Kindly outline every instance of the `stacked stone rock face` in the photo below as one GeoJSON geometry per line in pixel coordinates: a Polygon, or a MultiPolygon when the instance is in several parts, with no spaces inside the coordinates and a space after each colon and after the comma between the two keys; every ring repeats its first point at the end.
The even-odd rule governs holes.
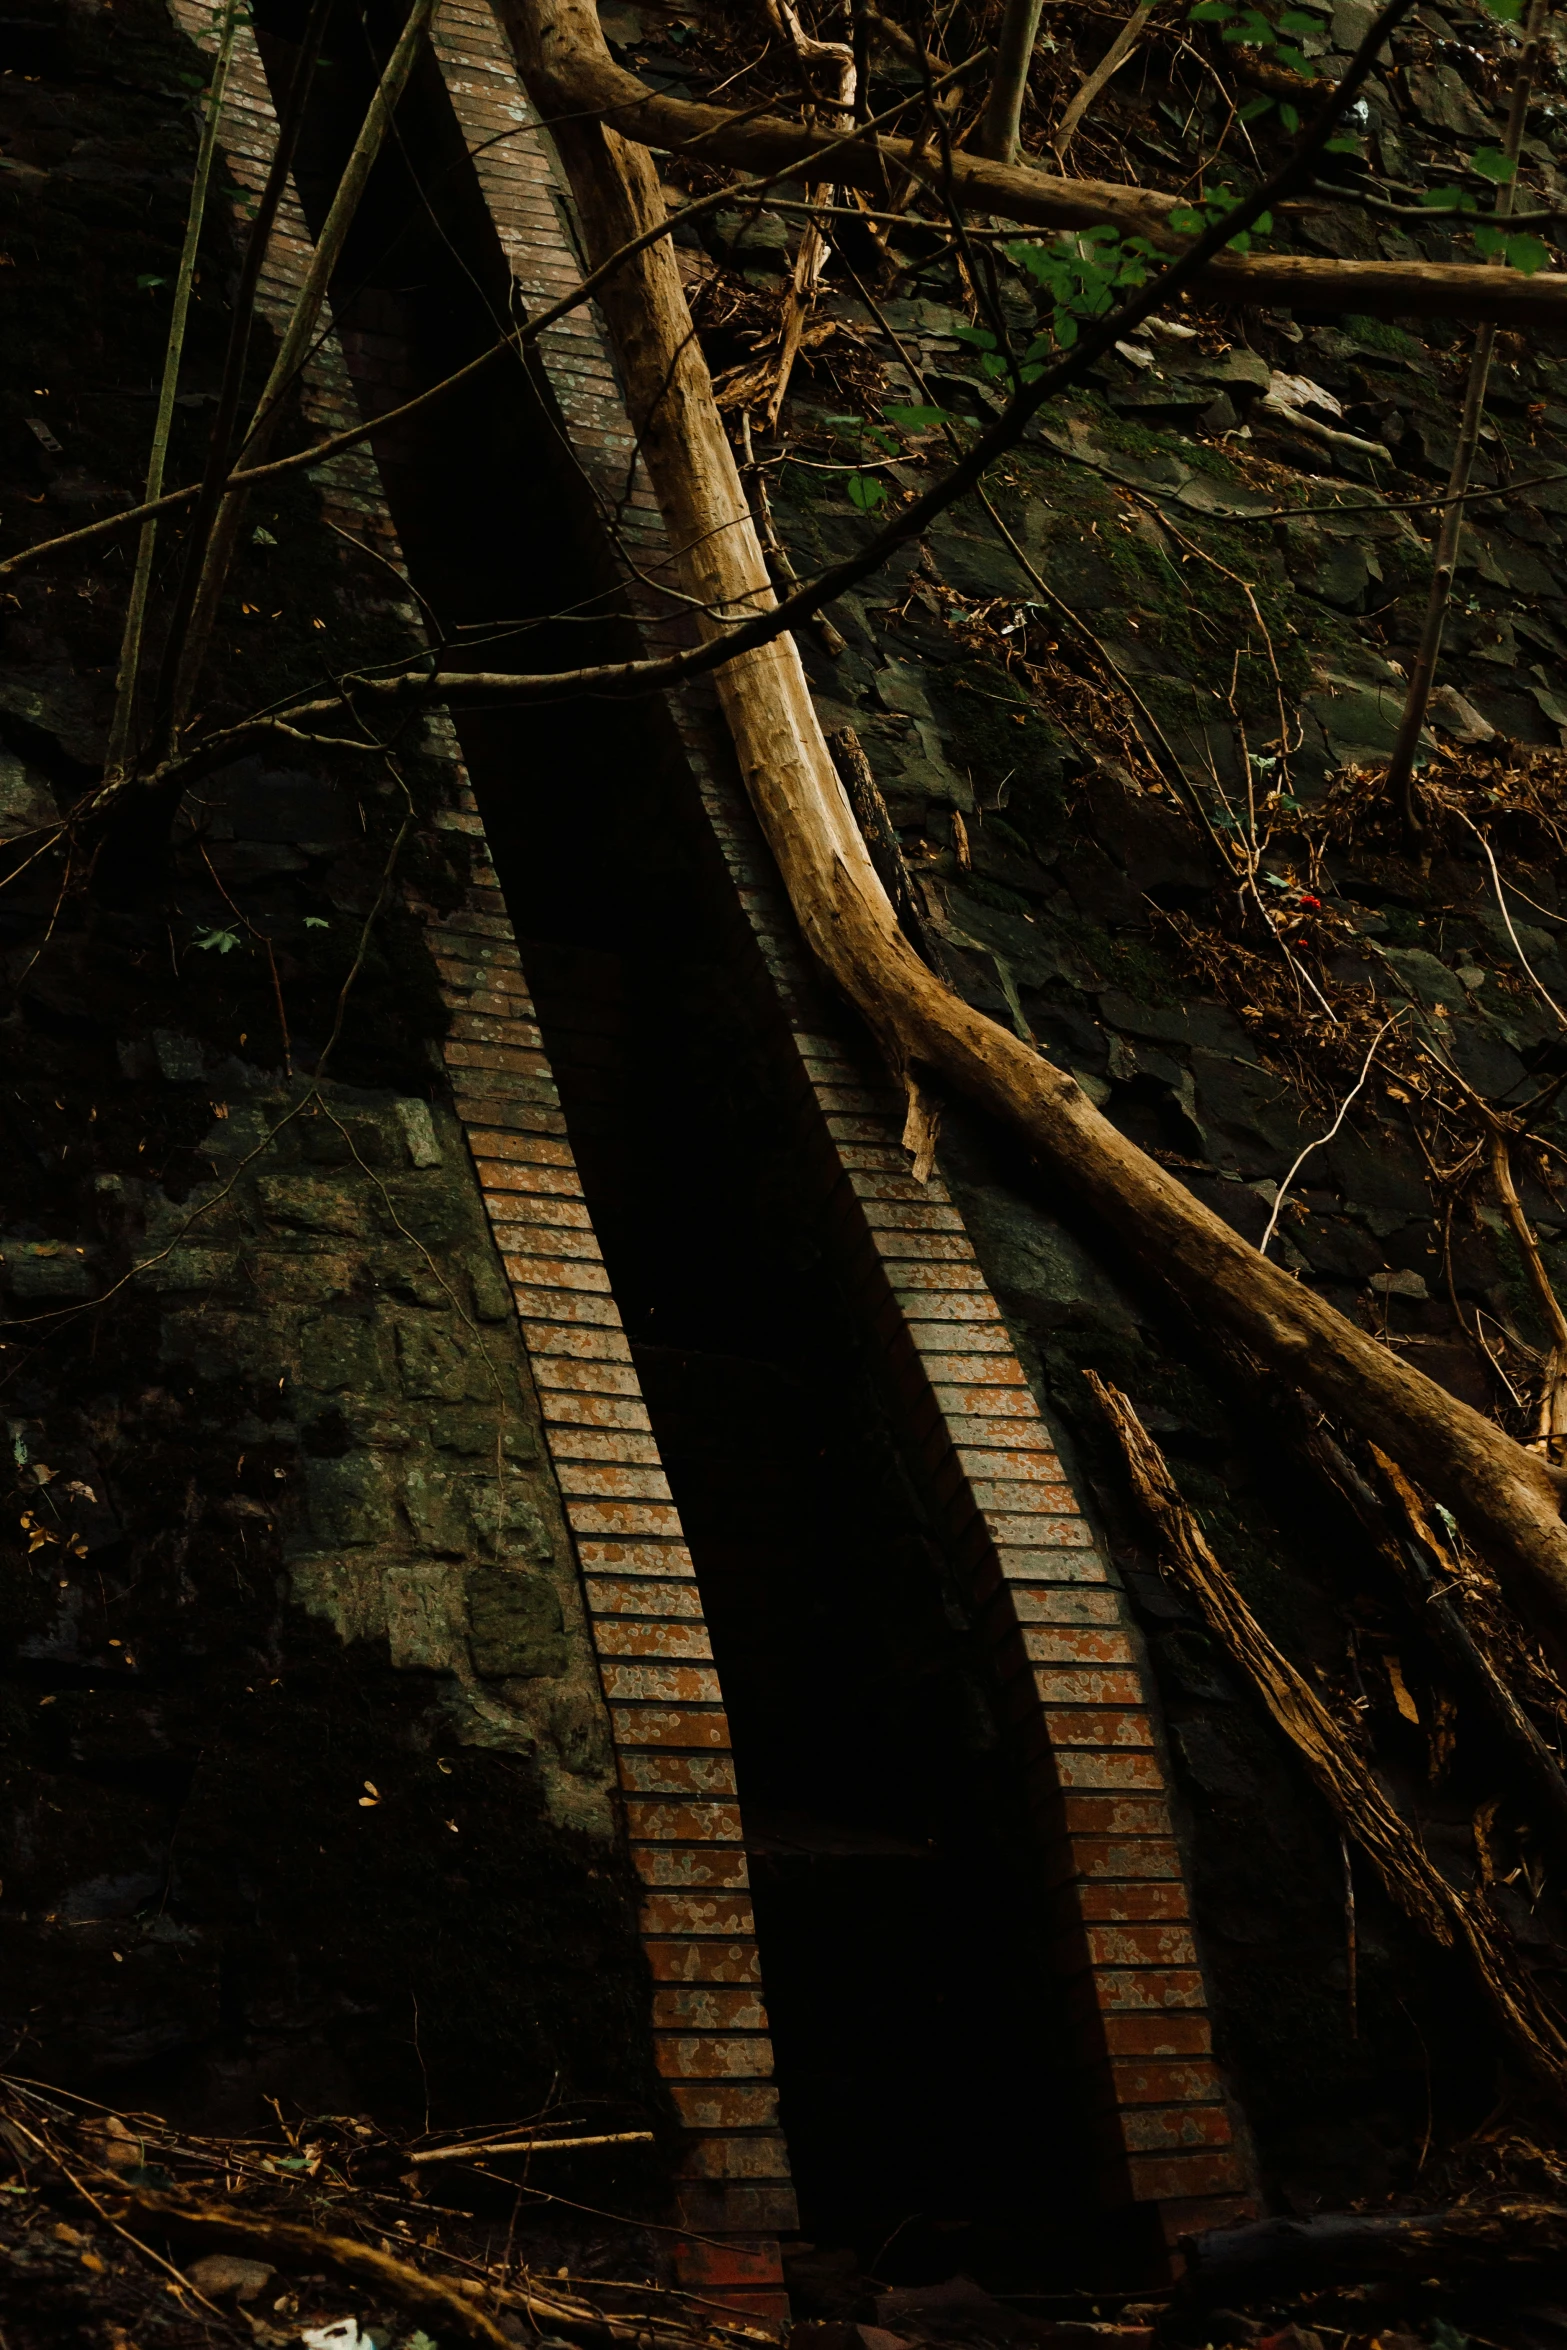
{"type": "MultiPolygon", "coordinates": [[[[1211,2045],[1207,2004],[1138,1644],[1114,1580],[1073,1495],[957,1210],[939,1178],[916,1184],[899,1141],[897,1106],[834,1038],[760,842],[711,748],[711,717],[695,704],[676,717],[734,895],[734,973],[798,1074],[801,1141],[895,1390],[911,1447],[983,1614],[1039,1833],[1039,1866],[1056,1890],[1060,1984],[1075,2016],[1094,2120],[1091,2149],[1106,2203],[1151,2206],[1170,2234],[1251,2208],[1211,2045]]],[[[686,2278],[765,2314],[780,2310],[777,2235],[794,2224],[726,1725],[696,1582],[612,1296],[473,798],[454,765],[451,813],[476,858],[466,904],[427,929],[452,1021],[444,1058],[515,1313],[506,1336],[524,1349],[586,1603],[654,1984],[653,2049],[688,2137],[677,2163],[686,2278]]],[[[433,40],[447,94],[524,305],[536,308],[576,282],[563,197],[490,9],[454,3],[441,12],[433,40]]],[[[644,572],[665,560],[651,494],[629,467],[633,445],[596,318],[578,311],[545,336],[543,362],[577,462],[644,572]]],[[[295,1588],[351,1636],[395,1622],[379,1561],[300,1564],[295,1588]]],[[[395,395],[399,350],[362,307],[344,342],[369,407],[395,395]]],[[[468,1654],[491,1638],[565,1636],[486,1589],[481,1627],[470,1583],[468,1654]]],[[[459,1652],[433,1590],[421,1619],[422,1662],[440,1669],[459,1652]]],[[[394,561],[396,541],[360,462],[358,508],[394,561]]],[[[297,224],[269,293],[279,299],[304,250],[297,224]]],[[[245,59],[259,129],[250,172],[265,152],[265,98],[245,59]]],[[[357,1473],[333,1464],[346,1508],[357,1473]]]]}
{"type": "MultiPolygon", "coordinates": [[[[343,1395],[365,1445],[309,1471],[310,1544],[290,1567],[293,1596],[350,1641],[388,1637],[393,1665],[455,1677],[456,1735],[544,1760],[559,1816],[597,1836],[622,1835],[639,1883],[642,1945],[652,1978],[651,2051],[684,2134],[676,2163],[681,2279],[765,2317],[785,2315],[776,2237],[797,2223],[777,2105],[728,1731],[698,1589],[592,1226],[505,906],[449,728],[436,728],[450,765],[450,805],[441,821],[469,843],[469,888],[459,909],[426,915],[425,936],[450,1018],[442,1051],[458,1123],[441,1147],[424,1104],[396,1105],[445,1224],[410,1213],[422,1263],[412,1277],[427,1306],[448,1287],[452,1224],[481,1197],[490,1229],[468,1259],[494,1361],[469,1357],[429,1318],[387,1334],[361,1320],[312,1323],[305,1337],[318,1378],[343,1395]],[[395,1344],[404,1395],[437,1397],[478,1467],[465,1475],[407,1454],[400,1419],[389,1433],[376,1419],[395,1344]],[[452,1565],[386,1556],[379,1540],[395,1518],[408,1519],[452,1565]],[[492,1405],[519,1377],[534,1409],[519,1441],[510,1412],[497,1421],[492,1405]],[[519,1458],[539,1482],[538,1426],[548,1452],[548,1516],[517,1481],[519,1458]],[[536,1559],[565,1567],[567,1591],[537,1572],[536,1559]],[[597,1673],[587,1693],[585,1631],[597,1673]],[[475,1541],[496,1566],[473,1563],[475,1541]]],[[[326,508],[401,568],[401,552],[371,465],[363,455],[325,485],[326,508]]],[[[240,184],[259,184],[277,127],[258,54],[242,33],[234,81],[251,135],[230,150],[240,184]]],[[[282,1212],[329,1233],[358,1229],[366,1213],[342,1183],[264,1175],[257,1182],[282,1212]]],[[[331,336],[310,368],[306,407],[317,425],[339,427],[352,397],[341,344],[331,336]]],[[[284,313],[309,251],[304,220],[290,197],[263,291],[267,307],[284,313]]],[[[399,345],[358,325],[347,346],[376,405],[398,373],[399,345]]],[[[577,318],[549,346],[577,361],[591,326],[577,318]]],[[[211,14],[192,5],[184,18],[195,38],[211,41],[211,14]]],[[[570,262],[551,211],[556,276],[570,284],[570,262]]],[[[614,395],[601,358],[600,411],[614,395]]],[[[623,426],[603,436],[630,448],[623,426]]]]}

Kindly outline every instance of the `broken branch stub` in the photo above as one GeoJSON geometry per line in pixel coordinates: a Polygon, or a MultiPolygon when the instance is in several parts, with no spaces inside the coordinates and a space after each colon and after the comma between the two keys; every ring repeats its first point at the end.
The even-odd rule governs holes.
{"type": "MultiPolygon", "coordinates": [[[[1557,1504],[1562,1481],[1480,1413],[1410,1366],[1258,1252],[1103,1117],[1072,1078],[944,987],[905,939],[837,776],[793,641],[785,635],[737,654],[714,672],[742,773],[810,950],[867,1021],[895,1072],[932,1072],[1019,1133],[1045,1170],[1128,1256],[1204,1322],[1215,1321],[1339,1420],[1372,1437],[1467,1528],[1519,1609],[1561,1656],[1567,1656],[1567,1536],[1557,1504]]],[[[775,597],[668,241],[646,245],[604,282],[599,299],[618,349],[631,416],[686,591],[709,616],[771,611],[775,597]]],[[[551,126],[570,179],[591,264],[627,243],[661,216],[659,181],[644,150],[574,110],[551,126]]],[[[548,114],[567,82],[561,60],[585,34],[581,0],[511,0],[508,17],[523,76],[548,114]]],[[[701,623],[711,638],[728,624],[713,616],[701,623]]]]}

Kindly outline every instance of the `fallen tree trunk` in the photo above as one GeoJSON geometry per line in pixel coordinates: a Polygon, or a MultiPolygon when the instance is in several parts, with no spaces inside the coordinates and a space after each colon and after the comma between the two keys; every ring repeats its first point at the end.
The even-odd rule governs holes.
{"type": "MultiPolygon", "coordinates": [[[[831,180],[884,199],[888,167],[936,186],[970,212],[1058,230],[1107,223],[1177,252],[1186,242],[1166,225],[1186,199],[1131,185],[1059,176],[956,151],[945,165],[939,154],[905,139],[885,137],[845,146],[826,129],[661,95],[612,60],[590,0],[553,0],[526,41],[530,90],[547,116],[598,116],[622,138],[754,172],[821,178],[817,155],[831,146],[831,180]]],[[[1255,253],[1217,257],[1197,280],[1193,298],[1225,306],[1254,303],[1383,316],[1453,316],[1520,326],[1567,317],[1567,273],[1543,272],[1530,276],[1477,263],[1368,262],[1255,253]]]]}
{"type": "Polygon", "coordinates": [[[1509,2202],[1495,2205],[1412,2214],[1315,2216],[1307,2219],[1270,2218],[1235,2228],[1213,2230],[1184,2240],[1187,2265],[1179,2300],[1203,2304],[1307,2284],[1415,2274],[1447,2277],[1478,2269],[1491,2279],[1508,2272],[1558,2266],[1567,2256],[1567,2207],[1550,2203],[1509,2202]]]}
{"type": "MultiPolygon", "coordinates": [[[[742,774],[811,951],[867,1020],[897,1071],[929,1070],[1016,1129],[1049,1175],[1202,1320],[1217,1319],[1267,1364],[1312,1394],[1334,1417],[1370,1436],[1464,1525],[1521,1610],[1567,1659],[1567,1537],[1557,1501],[1564,1480],[1479,1413],[1412,1368],[1254,1249],[1104,1118],[1073,1079],[943,987],[904,939],[836,775],[793,640],[783,636],[733,657],[715,675],[742,774]]],[[[706,612],[709,633],[776,601],[670,247],[663,241],[646,246],[604,284],[600,299],[616,342],[633,422],[686,590],[706,612]]],[[[662,215],[660,185],[644,151],[574,109],[551,125],[574,191],[590,265],[628,242],[662,215]]],[[[509,21],[524,77],[546,108],[559,90],[559,59],[582,30],[582,0],[509,0],[509,21]]]]}

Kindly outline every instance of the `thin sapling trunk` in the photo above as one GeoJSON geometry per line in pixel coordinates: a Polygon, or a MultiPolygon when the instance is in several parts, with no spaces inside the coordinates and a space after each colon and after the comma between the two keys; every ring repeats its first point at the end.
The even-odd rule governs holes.
{"type": "Polygon", "coordinates": [[[202,481],[189,528],[154,705],[152,734],[165,737],[172,713],[180,663],[213,524],[234,462],[238,417],[255,318],[256,293],[298,141],[333,0],[313,0],[280,122],[278,138],[251,228],[235,298],[221,381],[202,481]]]}
{"type": "MultiPolygon", "coordinates": [[[[428,30],[439,0],[414,0],[367,111],[329,211],[239,456],[242,467],[260,463],[282,418],[286,402],[314,341],[333,275],[396,108],[428,30]]],[[[230,491],[221,501],[204,557],[187,636],[178,653],[179,665],[173,697],[155,753],[162,758],[180,731],[201,673],[244,510],[245,493],[230,491]]]]}
{"type": "Polygon", "coordinates": [[[1018,162],[1021,115],[1044,0],[1006,0],[993,75],[975,142],[978,152],[990,159],[1008,165],[1018,162]]]}
{"type": "MultiPolygon", "coordinates": [[[[218,129],[238,21],[238,0],[229,0],[221,28],[194,170],[185,234],[176,276],[166,350],[144,497],[150,503],[162,494],[175,402],[218,129]]],[[[158,530],[156,517],[142,523],[120,654],[106,762],[106,778],[112,781],[122,775],[130,755],[142,645],[158,530]]]]}

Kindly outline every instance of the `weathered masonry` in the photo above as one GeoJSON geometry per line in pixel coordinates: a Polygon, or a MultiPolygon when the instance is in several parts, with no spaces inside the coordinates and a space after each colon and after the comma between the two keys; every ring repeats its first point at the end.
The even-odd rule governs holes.
{"type": "MultiPolygon", "coordinates": [[[[520,1712],[526,1749],[545,1756],[560,1812],[593,1836],[611,1830],[605,1765],[613,1749],[614,1810],[636,1873],[652,2000],[651,2051],[685,2135],[676,2163],[685,2278],[767,2312],[780,2308],[777,2239],[798,2224],[789,2164],[790,2081],[776,2085],[742,1809],[721,1682],[703,1611],[703,1551],[683,1531],[573,1140],[580,1124],[551,1071],[526,934],[521,955],[480,819],[510,746],[481,721],[473,730],[480,800],[451,749],[448,827],[472,849],[462,903],[422,915],[450,1022],[442,1049],[462,1140],[397,1104],[415,1167],[470,1163],[491,1239],[473,1261],[478,1325],[492,1354],[515,1355],[549,1455],[548,1493],[506,1430],[499,1474],[433,1467],[374,1433],[310,1474],[315,1547],[290,1565],[295,1597],[349,1639],[386,1636],[394,1663],[455,1676],[467,1737],[505,1747],[520,1712]],[[492,1524],[493,1570],[383,1556],[373,1531],[393,1492],[440,1549],[463,1550],[452,1512],[492,1524]],[[591,1640],[602,1704],[569,1672],[537,1745],[540,1659],[566,1655],[582,1625],[591,1640]],[[557,1593],[527,1561],[559,1554],[533,1528],[559,1507],[578,1581],[557,1593]]],[[[723,978],[765,1044],[789,1110],[792,1146],[930,1526],[960,1579],[1020,1790],[1045,1928],[1032,2000],[1056,2006],[1071,2055],[1073,2128],[1102,2206],[1153,2215],[1167,2238],[1249,2208],[1250,2180],[1213,2053],[1209,2009],[1147,1675],[1126,1605],[1062,1464],[957,1208],[939,1176],[917,1184],[899,1139],[901,1108],[814,981],[701,699],[674,710],[674,747],[700,815],[723,978]]],[[[426,111],[443,103],[524,309],[568,290],[578,274],[561,190],[489,7],[451,0],[438,17],[426,111]]],[[[533,430],[554,428],[586,511],[616,517],[648,631],[668,634],[657,593],[661,538],[595,318],[578,311],[546,335],[533,430]]],[[[313,372],[312,411],[323,422],[388,405],[419,376],[406,310],[371,286],[349,294],[313,372]]],[[[418,516],[408,477],[418,452],[400,437],[380,450],[385,491],[364,459],[335,468],[327,494],[333,515],[402,564],[386,499],[418,516]]],[[[316,1381],[373,1414],[383,1333],[362,1321],[306,1336],[316,1381]]],[[[402,1379],[472,1418],[470,1452],[491,1443],[483,1379],[401,1334],[402,1379]]],[[[259,56],[245,50],[232,161],[241,184],[258,183],[274,125],[259,56]]],[[[258,1178],[300,1230],[334,1234],[341,1184],[316,1176],[258,1178]]],[[[540,949],[539,975],[563,1033],[592,1027],[593,979],[540,949]]],[[[281,305],[309,247],[297,208],[274,250],[267,298],[281,305]]],[[[210,40],[210,16],[184,0],[182,22],[210,40]]]]}

